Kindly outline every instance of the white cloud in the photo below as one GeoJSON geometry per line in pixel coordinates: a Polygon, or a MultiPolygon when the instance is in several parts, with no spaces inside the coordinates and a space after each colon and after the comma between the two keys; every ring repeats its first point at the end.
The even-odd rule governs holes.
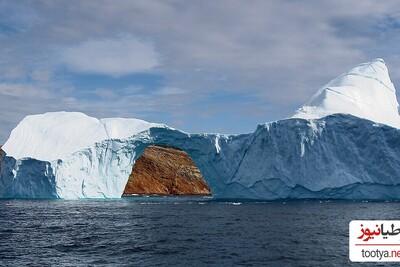
{"type": "Polygon", "coordinates": [[[68,65],[72,71],[81,72],[97,73],[114,76],[120,76],[140,72],[148,71],[160,65],[159,57],[152,44],[129,36],[125,36],[112,39],[99,39],[86,41],[78,45],[65,48],[61,50],[61,61],[68,65]]]}
{"type": "Polygon", "coordinates": [[[34,9],[25,7],[21,2],[15,1],[0,1],[0,36],[3,35],[7,36],[19,34],[24,32],[35,25],[41,22],[39,18],[34,9]]]}
{"type": "Polygon", "coordinates": [[[35,70],[33,71],[32,71],[31,75],[30,75],[33,80],[40,82],[45,82],[50,80],[52,76],[51,72],[47,70],[35,70]]]}
{"type": "Polygon", "coordinates": [[[242,131],[242,125],[278,119],[290,114],[312,95],[320,86],[359,63],[378,57],[383,57],[388,65],[392,79],[396,86],[400,86],[399,34],[400,8],[397,0],[376,1],[372,0],[356,1],[337,0],[325,1],[312,0],[306,1],[251,1],[231,0],[227,3],[222,1],[192,1],[156,0],[136,1],[126,0],[104,1],[89,0],[83,1],[20,1],[17,6],[25,6],[40,18],[41,23],[23,23],[18,26],[13,18],[4,19],[6,14],[17,19],[27,17],[0,8],[0,24],[14,26],[1,37],[0,48],[2,52],[0,63],[0,101],[3,109],[0,124],[10,130],[11,125],[27,114],[59,109],[79,110],[98,117],[123,116],[136,116],[146,119],[165,122],[176,114],[180,115],[186,129],[213,127],[211,120],[205,120],[203,124],[196,118],[204,114],[219,122],[213,124],[223,128],[230,123],[234,132],[242,131]],[[64,71],[65,65],[74,72],[106,74],[113,77],[100,77],[104,84],[93,84],[87,77],[64,71]],[[127,74],[150,71],[155,69],[157,81],[149,81],[147,75],[141,81],[131,77],[113,78],[127,74]],[[50,77],[43,72],[34,74],[34,70],[48,70],[50,77]],[[2,84],[10,81],[25,83],[20,85],[2,84]],[[229,99],[237,98],[239,104],[233,106],[229,99]],[[208,101],[216,104],[215,109],[206,106],[208,101]],[[42,98],[51,93],[55,94],[46,100],[42,98]],[[38,85],[45,85],[48,91],[41,89],[38,85]],[[6,117],[9,112],[14,112],[14,116],[6,117]],[[124,36],[115,35],[119,33],[130,33],[124,36]],[[27,81],[32,82],[31,86],[26,85],[27,81]]]}
{"type": "Polygon", "coordinates": [[[66,104],[67,105],[78,105],[78,100],[76,98],[72,97],[66,97],[61,99],[62,103],[66,104]]]}
{"type": "Polygon", "coordinates": [[[40,88],[34,85],[28,84],[20,84],[4,83],[0,83],[0,95],[14,97],[23,98],[28,100],[29,97],[36,99],[34,100],[41,99],[49,99],[51,96],[51,94],[48,90],[40,88]]]}
{"type": "Polygon", "coordinates": [[[57,97],[49,90],[32,84],[20,83],[0,83],[0,104],[1,108],[0,125],[0,143],[4,143],[11,131],[17,124],[17,123],[27,115],[41,113],[52,110],[57,110],[61,108],[57,97]]]}
{"type": "Polygon", "coordinates": [[[3,70],[2,77],[4,79],[8,80],[12,80],[20,78],[24,76],[24,73],[22,69],[18,67],[14,66],[10,66],[12,67],[7,67],[3,70]]]}
{"type": "Polygon", "coordinates": [[[103,88],[99,88],[95,90],[96,94],[101,97],[104,98],[112,98],[116,97],[116,95],[113,90],[103,88]]]}
{"type": "Polygon", "coordinates": [[[154,92],[155,95],[167,96],[172,95],[176,95],[185,94],[187,91],[183,89],[175,87],[162,87],[154,92]]]}

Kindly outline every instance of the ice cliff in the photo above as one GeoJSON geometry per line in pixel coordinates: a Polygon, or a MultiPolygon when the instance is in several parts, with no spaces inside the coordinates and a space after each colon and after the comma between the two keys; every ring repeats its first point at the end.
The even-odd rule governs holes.
{"type": "Polygon", "coordinates": [[[3,147],[0,184],[0,197],[55,198],[119,198],[122,194],[135,161],[148,145],[155,144],[174,146],[186,151],[198,166],[209,186],[214,198],[271,199],[295,198],[378,199],[400,199],[400,141],[398,105],[394,88],[383,60],[379,59],[363,64],[333,80],[317,92],[315,96],[291,118],[258,126],[254,133],[238,135],[204,134],[188,134],[161,124],[153,124],[131,119],[96,119],[80,113],[57,112],[26,117],[12,132],[9,139],[3,147]]]}

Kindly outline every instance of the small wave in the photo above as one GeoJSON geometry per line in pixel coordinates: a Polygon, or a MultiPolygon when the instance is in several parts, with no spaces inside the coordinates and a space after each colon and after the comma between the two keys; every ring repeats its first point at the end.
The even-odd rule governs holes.
{"type": "Polygon", "coordinates": [[[158,202],[140,202],[140,205],[159,205],[164,204],[166,203],[158,202]]]}

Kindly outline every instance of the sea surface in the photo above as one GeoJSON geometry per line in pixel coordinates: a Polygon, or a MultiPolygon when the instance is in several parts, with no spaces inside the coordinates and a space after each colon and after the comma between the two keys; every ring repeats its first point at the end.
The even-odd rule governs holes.
{"type": "MultiPolygon", "coordinates": [[[[400,202],[371,202],[313,201],[263,202],[218,201],[207,198],[175,197],[162,198],[152,197],[148,198],[136,197],[117,200],[80,200],[76,201],[56,200],[0,200],[0,266],[343,266],[360,265],[349,261],[348,250],[348,225],[351,220],[360,219],[400,219],[400,202]]],[[[363,265],[377,266],[377,262],[363,265]]]]}

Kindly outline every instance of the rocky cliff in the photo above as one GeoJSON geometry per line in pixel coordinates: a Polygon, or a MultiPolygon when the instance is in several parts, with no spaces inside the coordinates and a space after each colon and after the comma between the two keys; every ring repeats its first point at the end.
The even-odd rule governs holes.
{"type": "Polygon", "coordinates": [[[183,151],[173,147],[157,146],[148,146],[134,165],[123,195],[128,196],[133,194],[146,195],[210,195],[211,192],[199,170],[188,155],[183,151]]]}

